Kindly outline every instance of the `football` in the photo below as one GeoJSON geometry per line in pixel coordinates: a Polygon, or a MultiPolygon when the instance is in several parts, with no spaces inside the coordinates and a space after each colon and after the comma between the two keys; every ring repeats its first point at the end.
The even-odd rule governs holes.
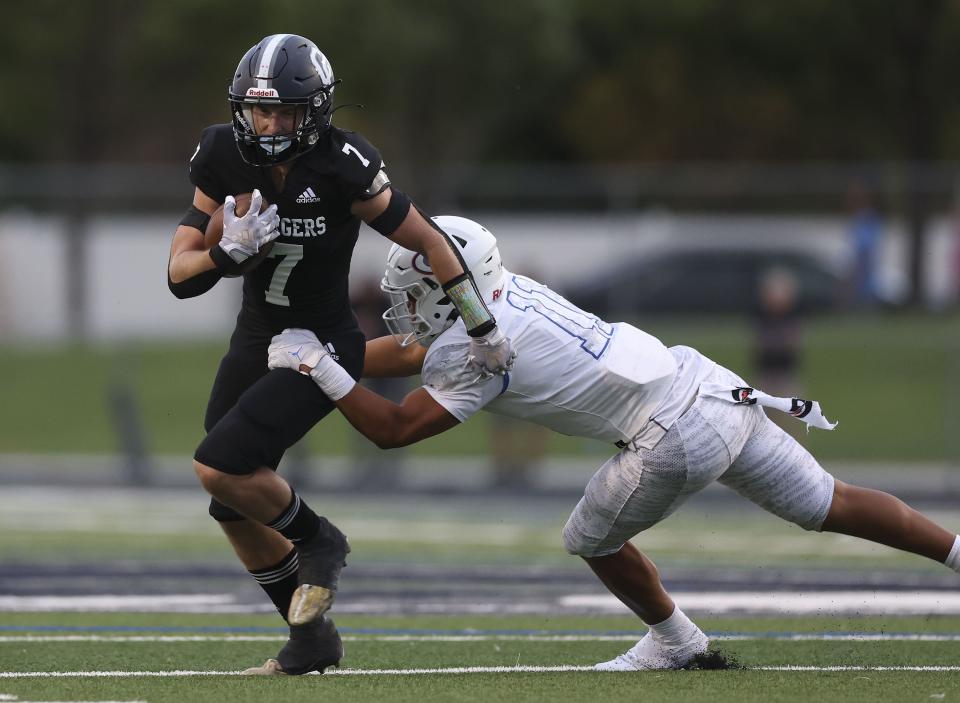
{"type": "MultiPolygon", "coordinates": [[[[218,245],[223,233],[223,206],[221,205],[211,216],[204,235],[204,246],[206,250],[218,245]]],[[[261,248],[257,255],[252,257],[239,267],[239,273],[233,274],[225,274],[225,277],[234,277],[245,274],[261,263],[264,259],[268,257],[275,242],[270,242],[261,248]]],[[[236,203],[235,214],[240,217],[248,212],[252,198],[252,193],[242,193],[234,196],[236,203]]],[[[260,212],[264,211],[269,205],[266,199],[262,199],[260,212]]]]}

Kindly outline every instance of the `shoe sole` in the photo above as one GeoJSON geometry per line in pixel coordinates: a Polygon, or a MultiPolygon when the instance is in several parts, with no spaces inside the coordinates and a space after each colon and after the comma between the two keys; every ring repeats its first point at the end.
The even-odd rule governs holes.
{"type": "Polygon", "coordinates": [[[680,664],[674,661],[663,660],[659,661],[651,660],[644,660],[645,666],[638,667],[631,664],[613,667],[613,663],[617,660],[612,660],[594,665],[593,671],[616,672],[647,671],[680,670],[689,667],[694,660],[708,651],[709,644],[709,640],[707,640],[693,648],[692,652],[685,656],[684,663],[680,664]]]}
{"type": "Polygon", "coordinates": [[[293,595],[288,613],[288,622],[292,625],[304,625],[315,621],[324,615],[331,607],[335,598],[335,592],[325,587],[308,584],[302,584],[296,590],[293,595]]]}
{"type": "Polygon", "coordinates": [[[242,675],[251,676],[264,676],[287,675],[280,666],[277,660],[272,658],[267,660],[264,664],[260,666],[247,668],[241,672],[242,675]]]}
{"type": "Polygon", "coordinates": [[[326,669],[333,667],[338,668],[341,660],[322,660],[317,662],[312,666],[302,672],[296,673],[289,673],[285,671],[275,659],[270,659],[261,666],[249,668],[241,672],[242,675],[253,676],[277,676],[302,675],[313,671],[317,671],[321,674],[325,673],[326,669]]]}

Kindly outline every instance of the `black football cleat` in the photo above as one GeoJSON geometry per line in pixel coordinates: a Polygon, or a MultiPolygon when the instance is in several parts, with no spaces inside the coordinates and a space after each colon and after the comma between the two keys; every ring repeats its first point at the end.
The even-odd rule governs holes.
{"type": "Polygon", "coordinates": [[[245,675],[302,675],[316,671],[322,674],[329,667],[338,666],[344,652],[341,639],[334,623],[330,618],[322,618],[306,625],[290,625],[290,637],[277,656],[268,660],[261,666],[249,668],[242,672],[245,675]]]}
{"type": "Polygon", "coordinates": [[[350,550],[346,537],[341,531],[324,518],[321,518],[321,527],[315,536],[309,540],[295,544],[299,560],[299,585],[293,595],[288,613],[288,620],[291,625],[302,625],[318,620],[329,610],[335,598],[340,572],[346,564],[345,559],[350,550]]]}

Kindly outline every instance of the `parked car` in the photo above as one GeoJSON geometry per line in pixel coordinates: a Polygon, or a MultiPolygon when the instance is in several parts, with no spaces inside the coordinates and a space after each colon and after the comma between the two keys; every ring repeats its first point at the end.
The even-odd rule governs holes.
{"type": "Polygon", "coordinates": [[[572,302],[606,319],[628,318],[636,312],[682,314],[713,313],[752,313],[758,309],[760,283],[765,274],[775,268],[784,269],[794,275],[797,285],[797,310],[805,313],[830,310],[838,305],[841,292],[841,277],[818,258],[798,251],[714,249],[698,249],[663,252],[621,263],[587,280],[563,287],[560,291],[572,302]]]}

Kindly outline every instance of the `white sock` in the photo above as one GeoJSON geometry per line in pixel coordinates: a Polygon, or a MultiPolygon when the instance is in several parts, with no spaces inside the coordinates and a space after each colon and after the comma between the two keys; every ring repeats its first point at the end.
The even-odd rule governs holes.
{"type": "Polygon", "coordinates": [[[648,626],[654,639],[669,645],[678,645],[688,641],[693,633],[697,630],[697,626],[685,615],[679,607],[675,606],[673,613],[665,620],[659,623],[648,626]]]}
{"type": "Polygon", "coordinates": [[[960,574],[960,536],[957,536],[949,554],[944,562],[947,567],[960,574]]]}

